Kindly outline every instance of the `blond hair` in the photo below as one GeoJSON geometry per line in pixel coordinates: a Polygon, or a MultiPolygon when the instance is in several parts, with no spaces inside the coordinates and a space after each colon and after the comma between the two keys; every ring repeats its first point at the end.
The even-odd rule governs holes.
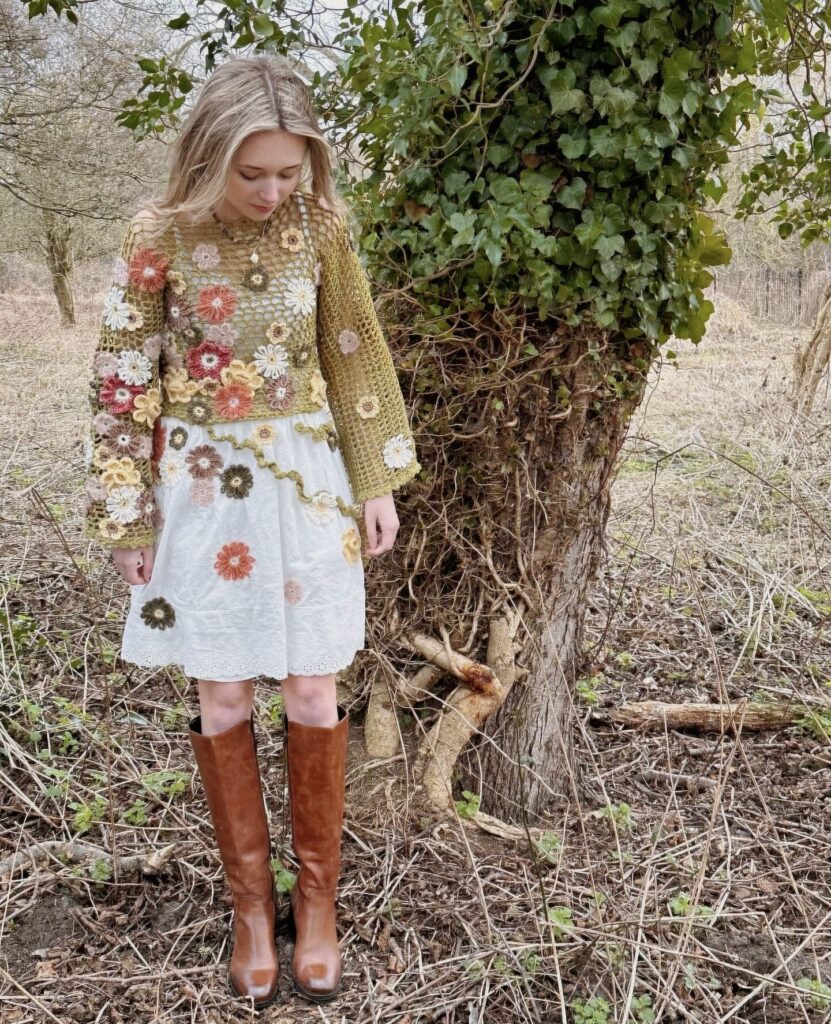
{"type": "Polygon", "coordinates": [[[209,217],[213,209],[222,203],[229,182],[234,156],[242,142],[253,133],[278,129],[306,137],[308,142],[297,189],[314,192],[322,198],[329,208],[351,220],[349,208],[337,192],[334,179],[338,161],[335,151],[320,130],[309,87],[284,57],[277,55],[253,55],[234,58],[217,67],[206,80],[193,107],[185,118],[172,150],[169,178],[164,192],[144,201],[143,205],[156,221],[150,232],[154,238],[168,229],[176,217],[198,220],[209,217]]]}

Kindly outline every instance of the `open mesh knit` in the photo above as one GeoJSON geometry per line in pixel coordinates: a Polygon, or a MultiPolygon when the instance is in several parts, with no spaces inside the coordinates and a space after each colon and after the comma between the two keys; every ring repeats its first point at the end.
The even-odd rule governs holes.
{"type": "Polygon", "coordinates": [[[137,215],[128,226],[105,302],[90,384],[91,426],[87,450],[85,534],[105,547],[136,548],[154,543],[154,424],[162,413],[199,425],[284,416],[329,408],[356,503],[398,489],[421,470],[395,368],[372,302],[369,283],[345,219],[323,206],[317,194],[296,190],[277,208],[261,243],[262,224],[246,217],[227,226],[239,242],[227,237],[218,223],[176,224],[154,236],[152,221],[137,215]],[[258,261],[249,258],[256,244],[258,261]]]}

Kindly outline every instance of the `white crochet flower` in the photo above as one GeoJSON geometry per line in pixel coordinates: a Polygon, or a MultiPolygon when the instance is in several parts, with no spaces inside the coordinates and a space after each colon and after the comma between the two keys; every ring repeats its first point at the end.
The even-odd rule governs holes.
{"type": "Polygon", "coordinates": [[[325,491],[319,491],[313,497],[311,503],[307,508],[309,517],[316,523],[320,525],[324,525],[333,519],[337,508],[335,496],[329,492],[325,491]]]}
{"type": "Polygon", "coordinates": [[[316,287],[310,279],[297,277],[289,280],[286,284],[284,293],[287,306],[291,311],[303,315],[309,314],[315,309],[316,297],[316,287]]]}
{"type": "Polygon", "coordinates": [[[136,312],[124,299],[125,294],[122,288],[112,287],[104,299],[104,324],[114,330],[124,329],[130,325],[136,312]]]}
{"type": "Polygon", "coordinates": [[[253,360],[258,371],[263,377],[274,378],[286,374],[289,367],[287,350],[284,346],[276,344],[266,344],[260,346],[254,353],[253,360]]]}
{"type": "Polygon", "coordinates": [[[152,364],[149,358],[142,353],[134,350],[125,350],[118,355],[118,368],[117,373],[119,378],[129,384],[142,386],[151,380],[152,372],[152,364]]]}
{"type": "Polygon", "coordinates": [[[127,484],[113,489],[109,494],[106,501],[107,511],[112,519],[121,524],[127,524],[139,518],[139,511],[137,505],[141,492],[139,488],[127,484]]]}
{"type": "Polygon", "coordinates": [[[115,261],[112,274],[112,279],[115,285],[122,287],[126,287],[129,280],[128,273],[129,267],[127,262],[123,257],[119,256],[115,261]]]}
{"type": "Polygon", "coordinates": [[[385,444],[383,450],[383,460],[386,466],[393,469],[405,468],[412,461],[415,456],[412,438],[406,436],[402,433],[390,438],[385,444]]]}
{"type": "Polygon", "coordinates": [[[181,480],[185,471],[185,465],[183,457],[180,453],[174,450],[168,449],[161,457],[158,470],[161,483],[165,486],[172,487],[181,480]]]}
{"type": "Polygon", "coordinates": [[[220,265],[220,257],[218,249],[216,245],[203,243],[196,246],[191,255],[191,258],[194,264],[202,269],[211,269],[220,265]]]}

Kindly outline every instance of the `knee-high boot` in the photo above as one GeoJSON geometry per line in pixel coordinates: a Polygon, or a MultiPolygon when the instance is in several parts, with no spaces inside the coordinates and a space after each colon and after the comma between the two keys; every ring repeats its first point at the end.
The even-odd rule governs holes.
{"type": "Polygon", "coordinates": [[[252,997],[257,1009],[272,1003],[278,993],[279,967],[274,937],[275,915],[274,879],[271,868],[271,848],[260,777],[252,712],[249,718],[217,734],[206,736],[201,733],[201,714],[189,722],[189,738],[198,765],[221,858],[233,897],[234,919],[234,938],[229,970],[230,990],[237,996],[252,997]]]}
{"type": "Polygon", "coordinates": [[[341,963],[336,926],[336,900],[344,807],[348,715],[338,704],[338,723],[331,727],[305,725],[283,717],[287,760],[293,848],[300,865],[296,882],[291,892],[290,926],[295,936],[293,963],[294,984],[299,993],[311,1001],[322,1002],[334,998],[340,986],[341,963]]]}

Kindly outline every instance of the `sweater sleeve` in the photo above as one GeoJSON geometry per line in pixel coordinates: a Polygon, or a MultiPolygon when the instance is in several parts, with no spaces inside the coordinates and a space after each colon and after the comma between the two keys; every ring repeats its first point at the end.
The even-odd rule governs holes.
{"type": "Polygon", "coordinates": [[[352,242],[347,220],[338,216],[320,255],[320,286],[318,298],[318,350],[322,374],[327,386],[327,397],[355,501],[361,503],[370,498],[386,494],[402,486],[420,471],[403,396],[389,349],[377,318],[366,273],[352,242]]]}
{"type": "Polygon", "coordinates": [[[165,295],[169,262],[165,252],[146,239],[147,221],[138,213],[130,222],[115,264],[104,305],[89,383],[90,420],[86,451],[86,503],[84,511],[84,534],[107,549],[151,546],[155,539],[152,465],[154,424],[160,413],[159,364],[165,313],[165,295]]]}

